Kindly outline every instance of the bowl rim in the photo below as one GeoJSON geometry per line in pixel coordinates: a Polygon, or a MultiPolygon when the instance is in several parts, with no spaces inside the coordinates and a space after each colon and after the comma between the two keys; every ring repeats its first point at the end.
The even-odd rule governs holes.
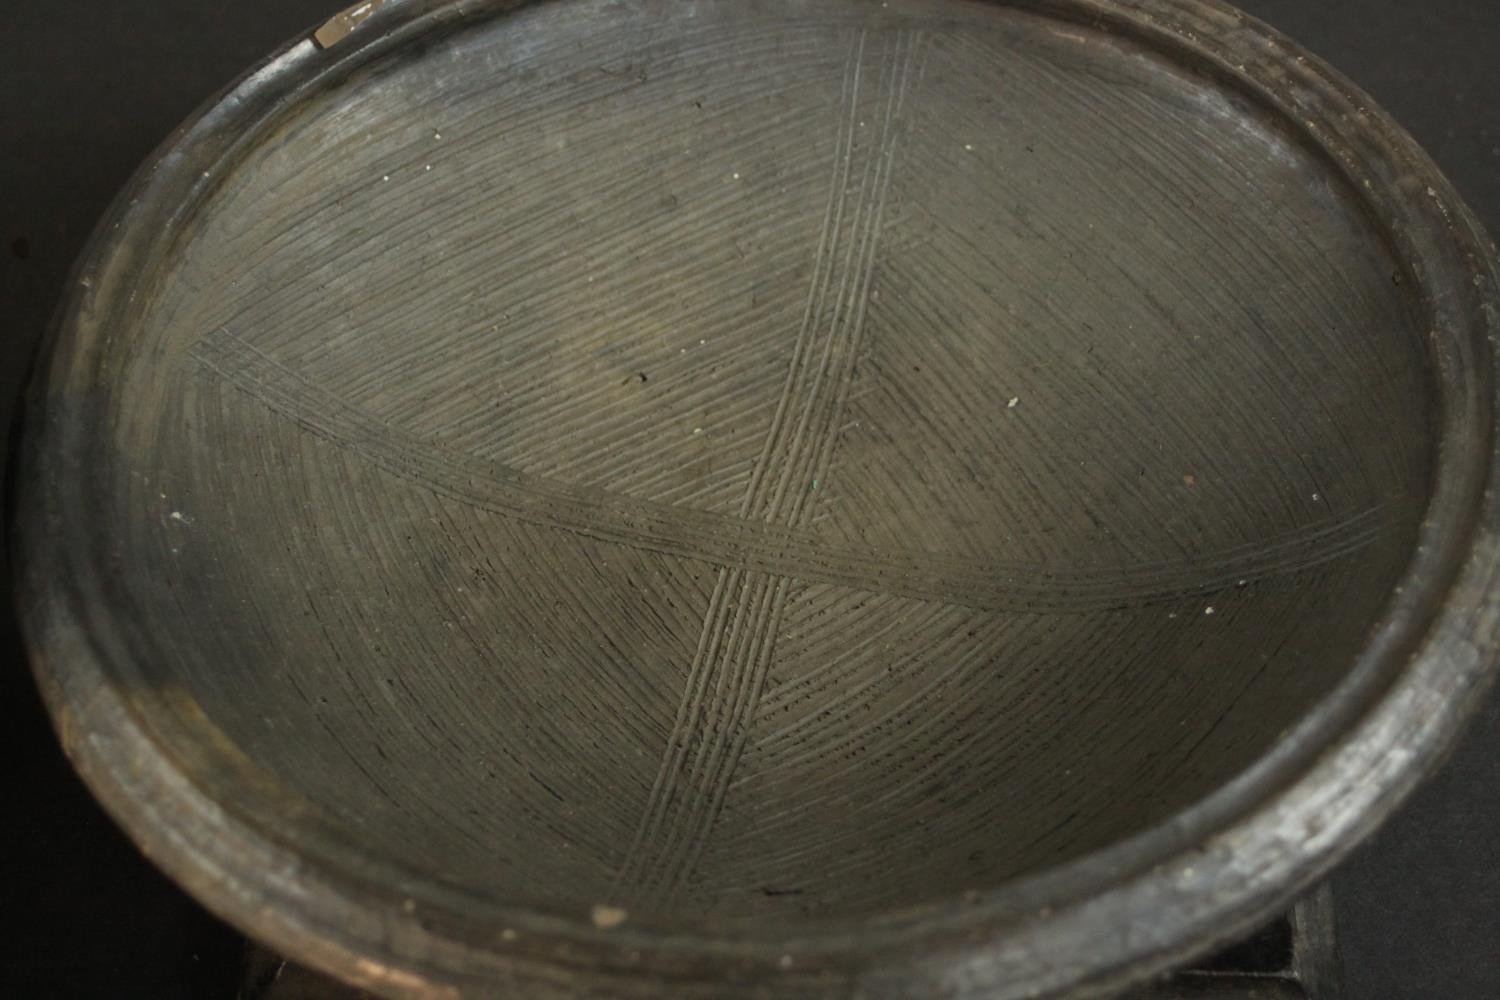
{"type": "Polygon", "coordinates": [[[1353,84],[1277,32],[1216,0],[988,0],[1126,39],[1252,99],[1326,159],[1362,201],[1417,286],[1429,321],[1438,444],[1432,494],[1411,563],[1348,677],[1254,766],[1199,802],[1128,839],[980,894],[868,917],[831,918],[779,931],[639,924],[601,931],[583,914],[560,914],[473,900],[348,848],[311,856],[193,779],[116,678],[141,648],[106,586],[84,506],[91,467],[90,350],[134,304],[133,282],[212,187],[212,174],[296,102],[409,43],[530,5],[516,0],[383,0],[351,36],[326,49],[301,36],[204,106],[145,163],[101,222],[79,262],[27,393],[13,528],[18,602],[32,665],[64,748],[91,789],[147,855],[218,915],[298,961],[391,996],[439,996],[509,987],[530,996],[675,991],[723,996],[860,989],[881,995],[1086,996],[1121,987],[1235,936],[1290,902],[1374,829],[1442,758],[1493,676],[1500,627],[1500,463],[1494,463],[1497,408],[1492,346],[1500,331],[1500,270],[1494,247],[1449,183],[1410,137],[1353,84]]]}

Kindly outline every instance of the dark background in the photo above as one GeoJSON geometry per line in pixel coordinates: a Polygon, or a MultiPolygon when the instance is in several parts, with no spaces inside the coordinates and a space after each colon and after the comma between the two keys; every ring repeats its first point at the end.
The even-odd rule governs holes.
{"type": "MultiPolygon", "coordinates": [[[[0,426],[8,426],[27,357],[51,314],[71,263],[110,199],[157,144],[198,105],[273,48],[340,9],[348,0],[0,0],[0,353],[0,426]]],[[[6,593],[0,595],[0,809],[0,902],[12,928],[0,934],[0,997],[229,1000],[242,943],[150,867],[96,806],[62,757],[26,669],[6,593]]],[[[1333,877],[1349,1000],[1500,1000],[1500,699],[1492,696],[1447,767],[1333,877]]],[[[1494,0],[1242,0],[1241,7],[1290,34],[1361,84],[1425,145],[1494,235],[1500,233],[1500,16],[1494,0]]]]}

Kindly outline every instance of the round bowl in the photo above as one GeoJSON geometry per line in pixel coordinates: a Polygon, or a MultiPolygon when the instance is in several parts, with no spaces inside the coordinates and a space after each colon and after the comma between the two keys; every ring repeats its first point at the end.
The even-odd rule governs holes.
{"type": "Polygon", "coordinates": [[[1229,7],[1197,0],[510,2],[373,0],[265,62],[173,136],[120,197],[81,263],[28,404],[16,534],[23,618],[41,685],[76,767],[145,852],[216,912],[294,958],[390,996],[1088,996],[1118,989],[1246,930],[1321,876],[1434,766],[1489,677],[1496,643],[1495,250],[1432,163],[1365,96],[1284,39],[1229,7]]]}

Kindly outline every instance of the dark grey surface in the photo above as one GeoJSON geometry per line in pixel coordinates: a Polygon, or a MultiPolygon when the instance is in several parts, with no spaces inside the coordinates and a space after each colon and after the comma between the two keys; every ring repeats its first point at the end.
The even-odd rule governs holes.
{"type": "MultiPolygon", "coordinates": [[[[202,98],[289,34],[331,12],[340,4],[282,1],[243,5],[196,3],[20,5],[8,13],[0,62],[13,82],[3,92],[6,152],[0,167],[0,189],[7,193],[1,290],[9,307],[0,388],[7,409],[19,372],[19,359],[43,322],[87,230],[129,172],[202,98]]],[[[52,984],[46,995],[207,996],[205,976],[189,981],[191,947],[222,963],[233,947],[147,870],[133,871],[134,858],[82,795],[49,740],[18,659],[5,678],[5,702],[19,713],[6,766],[24,818],[5,830],[18,841],[6,854],[14,904],[24,912],[40,913],[4,960],[0,993],[52,984]]],[[[1500,713],[1494,699],[1450,767],[1338,876],[1337,887],[1351,998],[1500,996],[1500,964],[1491,954],[1500,935],[1500,883],[1493,845],[1500,823],[1500,776],[1492,749],[1500,735],[1500,713]]],[[[1332,61],[1373,93],[1432,152],[1492,231],[1500,228],[1500,120],[1490,68],[1500,54],[1500,36],[1481,6],[1451,1],[1416,9],[1368,1],[1311,7],[1291,2],[1244,5],[1332,61]]]]}
{"type": "MultiPolygon", "coordinates": [[[[1404,1000],[1429,997],[1471,1000],[1500,997],[1500,717],[1500,698],[1492,696],[1445,769],[1335,875],[1333,886],[1350,1000],[1404,1000]]],[[[1500,230],[1500,33],[1494,4],[1464,0],[1407,3],[1378,0],[1244,0],[1242,8],[1281,29],[1350,76],[1413,134],[1444,170],[1494,237],[1500,230]]]]}

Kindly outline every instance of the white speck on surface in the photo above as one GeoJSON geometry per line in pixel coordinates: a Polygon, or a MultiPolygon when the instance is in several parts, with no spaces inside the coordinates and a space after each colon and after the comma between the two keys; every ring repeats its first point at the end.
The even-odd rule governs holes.
{"type": "Polygon", "coordinates": [[[175,521],[186,524],[191,524],[191,520],[182,511],[175,511],[170,514],[170,518],[175,521]]]}
{"type": "Polygon", "coordinates": [[[1007,409],[1014,409],[1018,407],[1020,401],[1019,397],[1013,397],[1008,400],[1007,405],[1007,409]]]}
{"type": "Polygon", "coordinates": [[[516,931],[510,928],[504,928],[501,932],[501,940],[507,943],[514,942],[518,936],[516,931]]]}
{"type": "Polygon", "coordinates": [[[700,345],[705,345],[706,343],[706,339],[700,339],[699,342],[700,345]]]}
{"type": "Polygon", "coordinates": [[[389,182],[391,176],[387,175],[383,175],[382,180],[384,182],[389,182]]]}
{"type": "Polygon", "coordinates": [[[1426,192],[1429,197],[1437,198],[1437,191],[1432,187],[1430,186],[1426,188],[1426,192]]]}
{"type": "Polygon", "coordinates": [[[1204,614],[1207,616],[1212,616],[1215,612],[1215,608],[1211,606],[1205,608],[1204,614]]]}
{"type": "Polygon", "coordinates": [[[694,428],[693,433],[695,435],[699,435],[703,433],[703,429],[700,427],[694,428]]]}
{"type": "Polygon", "coordinates": [[[438,131],[434,131],[433,136],[434,140],[442,140],[442,134],[438,131]]]}
{"type": "Polygon", "coordinates": [[[971,152],[974,150],[974,145],[965,143],[964,150],[971,152]]]}
{"type": "Polygon", "coordinates": [[[1168,617],[1170,618],[1168,619],[1173,619],[1177,618],[1177,614],[1175,612],[1173,613],[1169,613],[1168,617]]]}
{"type": "Polygon", "coordinates": [[[425,171],[431,171],[432,169],[432,164],[428,164],[424,167],[425,171]]]}
{"type": "Polygon", "coordinates": [[[211,173],[208,171],[202,171],[202,177],[206,179],[210,177],[211,173]]]}
{"type": "Polygon", "coordinates": [[[604,904],[595,904],[591,911],[591,920],[596,928],[608,930],[621,926],[628,919],[628,913],[625,909],[604,904]]]}
{"type": "Polygon", "coordinates": [[[740,173],[736,172],[732,174],[732,179],[737,180],[741,179],[740,173]]]}
{"type": "Polygon", "coordinates": [[[1321,500],[1320,494],[1316,493],[1312,493],[1312,500],[1317,501],[1321,500]]]}

